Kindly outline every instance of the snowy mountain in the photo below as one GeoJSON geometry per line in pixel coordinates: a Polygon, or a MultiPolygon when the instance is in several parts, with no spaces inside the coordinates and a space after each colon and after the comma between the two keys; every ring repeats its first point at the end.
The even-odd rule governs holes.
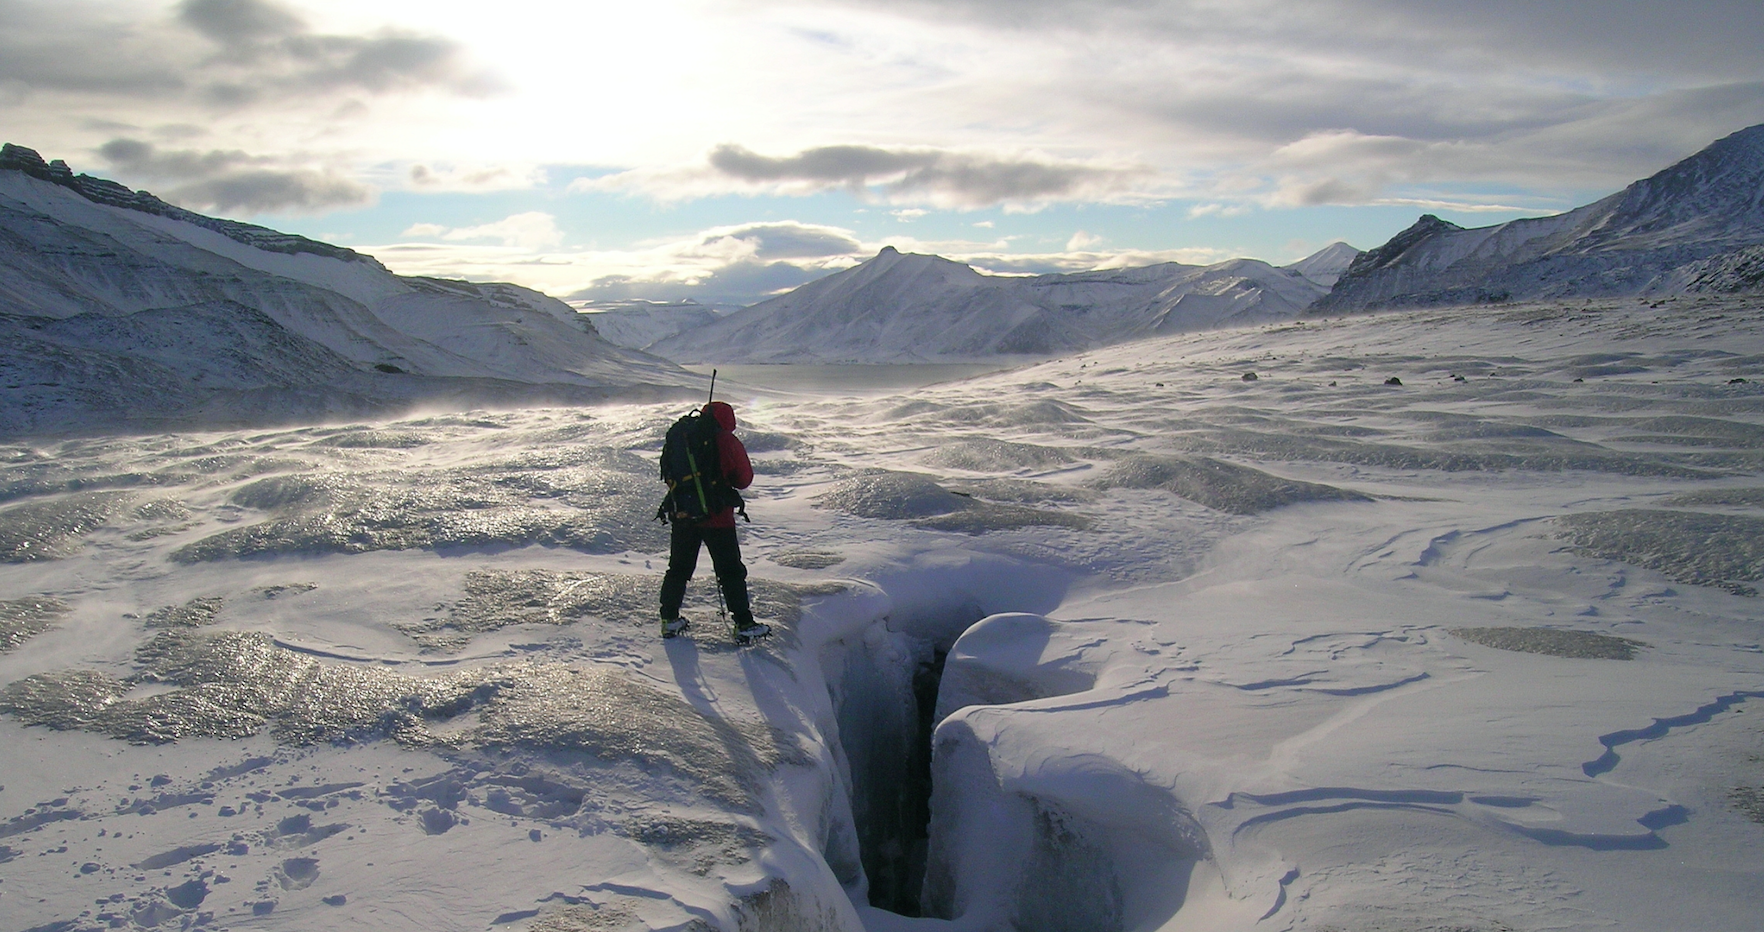
{"type": "Polygon", "coordinates": [[[715,323],[656,343],[650,351],[681,362],[845,362],[874,363],[973,359],[1001,355],[1055,355],[1151,336],[1296,317],[1326,289],[1297,270],[1276,268],[1258,260],[1239,259],[1204,267],[1168,263],[1138,268],[1030,276],[985,275],[967,265],[932,255],[905,254],[886,246],[875,258],[733,314],[715,323]]]}
{"type": "Polygon", "coordinates": [[[1330,288],[1361,254],[1360,250],[1344,242],[1338,241],[1307,257],[1282,268],[1296,272],[1326,288],[1330,288]]]}
{"type": "Polygon", "coordinates": [[[32,150],[8,144],[0,154],[0,368],[0,432],[37,431],[122,423],[217,423],[391,414],[419,403],[452,406],[589,399],[633,393],[650,397],[684,383],[685,374],[665,362],[606,343],[564,303],[521,286],[396,277],[373,259],[346,249],[246,224],[204,217],[101,179],[74,174],[60,161],[47,164],[32,150]]]}
{"type": "Polygon", "coordinates": [[[705,327],[720,318],[717,313],[695,301],[663,302],[637,300],[613,305],[578,306],[602,338],[617,345],[640,350],[683,331],[705,327]]]}
{"type": "Polygon", "coordinates": [[[1595,203],[1556,216],[1521,220],[1468,230],[1428,214],[1387,243],[1358,257],[1314,309],[1325,312],[1379,307],[1466,304],[1555,297],[1674,293],[1745,286],[1743,269],[1724,275],[1723,268],[1746,265],[1745,250],[1764,243],[1764,127],[1763,123],[1725,137],[1692,156],[1595,203]]]}

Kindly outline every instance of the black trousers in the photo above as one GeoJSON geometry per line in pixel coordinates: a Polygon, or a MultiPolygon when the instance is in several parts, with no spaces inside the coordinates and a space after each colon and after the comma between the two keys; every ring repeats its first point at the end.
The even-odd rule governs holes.
{"type": "Polygon", "coordinates": [[[669,566],[664,576],[660,592],[660,613],[663,618],[677,617],[684,598],[686,587],[696,568],[701,545],[710,552],[716,578],[731,616],[737,625],[745,626],[753,621],[746,581],[747,571],[741,557],[735,528],[708,528],[687,522],[676,521],[671,524],[671,540],[669,566]]]}

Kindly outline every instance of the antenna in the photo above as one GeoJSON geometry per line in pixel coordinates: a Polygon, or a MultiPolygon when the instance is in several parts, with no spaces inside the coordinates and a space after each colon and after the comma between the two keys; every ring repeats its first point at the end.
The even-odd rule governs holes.
{"type": "Polygon", "coordinates": [[[712,377],[710,385],[709,397],[707,399],[707,405],[712,401],[714,401],[714,393],[717,374],[717,370],[713,367],[712,377]]]}

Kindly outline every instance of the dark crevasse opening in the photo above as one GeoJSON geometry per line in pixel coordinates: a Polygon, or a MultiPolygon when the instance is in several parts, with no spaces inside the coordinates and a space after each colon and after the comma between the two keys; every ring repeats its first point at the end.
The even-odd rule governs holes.
{"type": "Polygon", "coordinates": [[[839,712],[841,738],[851,775],[852,811],[861,862],[868,882],[868,898],[870,905],[913,918],[921,915],[920,896],[926,868],[932,787],[931,741],[938,691],[947,651],[935,649],[929,642],[917,642],[908,663],[886,661],[866,649],[849,657],[842,684],[843,699],[839,712]]]}

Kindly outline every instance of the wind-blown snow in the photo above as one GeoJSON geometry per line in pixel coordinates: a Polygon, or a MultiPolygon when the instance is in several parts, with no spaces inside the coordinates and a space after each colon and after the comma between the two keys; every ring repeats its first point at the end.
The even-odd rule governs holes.
{"type": "Polygon", "coordinates": [[[0,910],[12,928],[217,928],[891,930],[1753,929],[1764,908],[1764,788],[1758,534],[1764,500],[1764,316],[1741,298],[1412,311],[1155,338],[911,391],[774,394],[729,384],[759,474],[741,532],[759,614],[778,628],[770,642],[738,650],[719,627],[705,560],[689,594],[687,636],[660,640],[652,600],[666,559],[653,457],[677,408],[644,402],[312,426],[0,443],[0,910]]]}

